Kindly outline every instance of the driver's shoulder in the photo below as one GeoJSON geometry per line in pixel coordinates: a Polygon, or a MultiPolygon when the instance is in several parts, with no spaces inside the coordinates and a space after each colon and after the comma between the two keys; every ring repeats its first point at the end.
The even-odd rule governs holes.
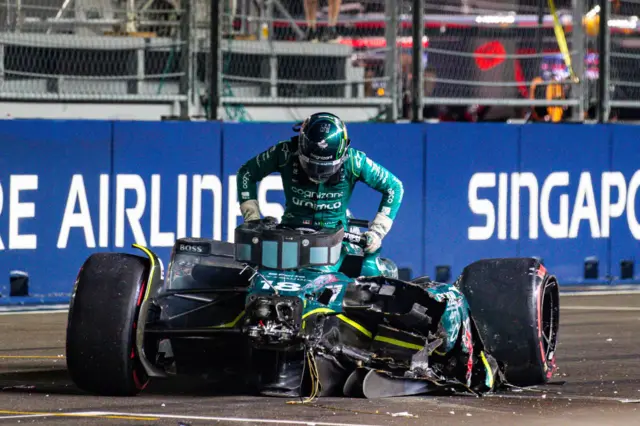
{"type": "Polygon", "coordinates": [[[350,147],[348,150],[348,158],[345,164],[346,170],[351,174],[357,177],[360,176],[362,170],[367,159],[367,154],[363,151],[359,150],[350,147]]]}
{"type": "Polygon", "coordinates": [[[270,151],[275,152],[275,154],[278,158],[278,162],[280,166],[286,165],[291,157],[295,152],[296,148],[291,140],[280,140],[275,144],[271,147],[270,151]]]}

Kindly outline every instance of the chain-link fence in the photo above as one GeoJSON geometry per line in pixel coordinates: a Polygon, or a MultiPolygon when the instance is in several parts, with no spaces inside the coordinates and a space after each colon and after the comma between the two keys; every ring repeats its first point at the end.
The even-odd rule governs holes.
{"type": "Polygon", "coordinates": [[[115,0],[5,0],[0,13],[0,33],[1,97],[6,100],[22,100],[151,101],[185,101],[184,91],[186,76],[184,68],[189,28],[185,11],[180,5],[158,0],[120,2],[115,0]]]}
{"type": "MultiPolygon", "coordinates": [[[[234,13],[225,15],[227,39],[222,43],[224,92],[222,104],[247,105],[351,104],[363,105],[374,100],[379,102],[388,119],[411,118],[413,70],[412,66],[414,41],[424,46],[420,57],[423,85],[420,102],[424,118],[437,118],[462,119],[496,120],[519,118],[546,121],[582,120],[594,117],[598,96],[599,61],[596,19],[590,16],[599,0],[580,1],[576,0],[423,0],[424,28],[419,41],[411,37],[416,1],[373,0],[352,2],[342,1],[336,30],[313,33],[313,27],[324,30],[332,25],[331,5],[310,12],[306,6],[314,0],[298,1],[273,0],[261,2],[235,0],[232,4],[234,13]],[[309,43],[315,34],[320,43],[309,43]]],[[[632,67],[626,67],[632,75],[637,71],[632,67]]]]}
{"type": "Polygon", "coordinates": [[[424,118],[497,120],[521,118],[549,121],[593,119],[603,99],[613,118],[633,117],[640,109],[640,41],[638,23],[640,0],[611,0],[608,36],[604,40],[599,30],[600,0],[327,0],[214,0],[220,14],[212,20],[211,0],[4,0],[0,8],[0,97],[5,100],[61,100],[167,102],[180,103],[183,116],[215,109],[214,102],[225,111],[225,120],[248,120],[247,108],[308,108],[335,107],[376,110],[382,119],[412,118],[412,104],[421,105],[424,118]],[[423,90],[413,90],[413,46],[421,46],[420,67],[423,90]],[[423,29],[412,37],[416,5],[421,2],[423,29]],[[608,64],[600,81],[602,58],[608,64]],[[606,87],[604,98],[598,89],[601,81],[606,87]],[[211,55],[212,42],[217,46],[218,55],[211,55]]]}
{"type": "Polygon", "coordinates": [[[486,119],[521,118],[532,112],[534,118],[548,120],[566,114],[569,107],[580,109],[582,90],[579,76],[582,70],[580,59],[584,56],[582,31],[574,31],[571,21],[582,16],[582,1],[574,5],[559,1],[551,6],[546,2],[525,2],[516,0],[451,2],[427,0],[425,4],[425,32],[428,37],[428,46],[425,51],[423,114],[427,118],[438,118],[445,108],[454,118],[475,113],[486,119]]]}
{"type": "MultiPolygon", "coordinates": [[[[229,113],[231,107],[236,108],[233,116],[242,115],[242,109],[247,106],[287,105],[291,106],[318,105],[376,106],[385,111],[397,96],[397,89],[392,85],[396,50],[387,48],[396,38],[396,32],[390,33],[386,28],[394,28],[397,8],[395,0],[371,0],[355,2],[340,2],[333,0],[327,5],[314,1],[265,0],[261,1],[239,0],[227,0],[222,8],[220,49],[222,54],[220,61],[222,79],[220,83],[221,101],[229,113]]],[[[203,48],[208,51],[208,36],[202,34],[203,48]]]]}
{"type": "Polygon", "coordinates": [[[617,0],[610,5],[611,11],[611,17],[609,23],[610,28],[609,53],[610,58],[609,89],[611,112],[611,118],[632,118],[636,120],[640,119],[640,115],[637,111],[640,107],[640,39],[639,35],[640,25],[638,18],[640,14],[640,0],[617,0]]]}

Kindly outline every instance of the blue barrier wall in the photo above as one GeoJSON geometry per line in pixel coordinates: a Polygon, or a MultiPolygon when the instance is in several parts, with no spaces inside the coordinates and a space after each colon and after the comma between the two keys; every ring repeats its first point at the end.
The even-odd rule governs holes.
{"type": "MultiPolygon", "coordinates": [[[[68,294],[72,287],[78,268],[92,252],[109,250],[109,244],[100,234],[101,224],[108,224],[100,207],[101,179],[107,183],[111,169],[112,124],[108,122],[21,121],[3,120],[0,124],[0,242],[0,291],[5,298],[9,293],[9,275],[11,270],[21,270],[30,273],[30,293],[47,295],[68,294]]],[[[108,194],[108,185],[103,185],[103,194],[108,194]]]]}
{"type": "MultiPolygon", "coordinates": [[[[539,256],[563,284],[582,283],[584,259],[595,258],[599,261],[598,280],[619,277],[622,259],[635,262],[635,280],[640,280],[636,255],[640,246],[640,144],[637,127],[617,125],[521,125],[448,123],[436,124],[356,124],[348,126],[353,144],[400,177],[405,187],[404,201],[393,228],[385,243],[385,254],[417,274],[433,275],[437,265],[451,265],[453,278],[471,261],[484,257],[539,256]]],[[[6,302],[9,291],[9,273],[16,270],[29,272],[32,295],[68,295],[78,269],[89,254],[98,251],[138,252],[130,247],[133,242],[148,245],[167,262],[173,240],[181,236],[201,236],[230,241],[240,219],[235,192],[235,174],[242,163],[276,142],[293,136],[292,124],[183,122],[133,122],[12,120],[0,122],[0,290],[6,302]]],[[[259,196],[264,215],[282,215],[284,200],[279,177],[274,174],[259,185],[259,196]]],[[[349,207],[354,217],[373,218],[380,199],[376,192],[360,183],[349,207]]]]}
{"type": "MultiPolygon", "coordinates": [[[[432,275],[436,265],[451,265],[453,274],[458,274],[465,265],[491,253],[490,257],[504,257],[517,255],[519,241],[506,238],[506,227],[503,222],[507,206],[498,185],[501,179],[517,171],[519,128],[486,124],[467,126],[446,123],[441,126],[428,126],[426,134],[426,167],[423,171],[426,177],[425,252],[425,272],[432,275]]],[[[507,187],[500,185],[503,191],[507,187]]]]}

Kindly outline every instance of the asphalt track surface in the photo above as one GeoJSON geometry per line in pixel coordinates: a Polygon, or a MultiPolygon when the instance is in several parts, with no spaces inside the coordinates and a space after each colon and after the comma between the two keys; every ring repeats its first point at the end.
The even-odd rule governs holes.
{"type": "Polygon", "coordinates": [[[129,398],[100,398],[81,393],[69,379],[65,367],[64,346],[67,313],[0,314],[0,424],[165,425],[259,425],[276,424],[343,425],[549,425],[640,425],[640,293],[619,295],[579,296],[562,296],[558,357],[559,371],[554,380],[566,383],[478,398],[471,396],[439,397],[408,397],[373,400],[337,398],[322,398],[311,404],[287,404],[285,399],[247,396],[227,396],[216,394],[202,383],[153,382],[141,395],[129,398]]]}

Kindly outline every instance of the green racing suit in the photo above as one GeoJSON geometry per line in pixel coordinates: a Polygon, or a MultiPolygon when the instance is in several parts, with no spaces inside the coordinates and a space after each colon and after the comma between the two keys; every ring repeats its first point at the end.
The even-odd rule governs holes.
{"type": "MultiPolygon", "coordinates": [[[[366,156],[364,152],[352,148],[348,148],[348,158],[337,176],[329,182],[317,184],[307,179],[295,154],[297,150],[295,140],[280,142],[249,160],[239,168],[237,178],[237,190],[240,203],[257,199],[257,183],[265,177],[273,173],[279,173],[282,179],[285,198],[285,210],[280,223],[300,226],[311,225],[333,228],[342,223],[347,230],[347,209],[355,185],[359,180],[383,195],[378,208],[378,214],[383,216],[391,223],[395,218],[403,198],[404,189],[401,181],[389,171],[366,156]]],[[[361,276],[387,275],[386,264],[380,261],[380,249],[372,253],[365,253],[361,276]]],[[[359,248],[345,242],[340,259],[336,265],[324,268],[328,271],[338,271],[346,255],[359,252],[359,248]]]]}

